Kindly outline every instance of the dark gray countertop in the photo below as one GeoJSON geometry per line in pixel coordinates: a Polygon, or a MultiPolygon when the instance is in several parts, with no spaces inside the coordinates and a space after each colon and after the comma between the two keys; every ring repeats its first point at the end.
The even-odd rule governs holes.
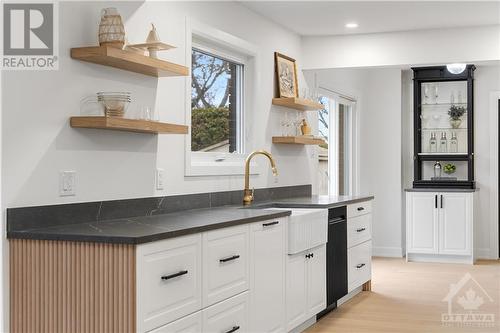
{"type": "Polygon", "coordinates": [[[285,199],[274,201],[270,207],[283,208],[332,208],[374,199],[374,196],[313,196],[309,197],[302,197],[285,199]]]}
{"type": "Polygon", "coordinates": [[[8,231],[7,238],[14,239],[62,240],[70,241],[134,244],[139,244],[236,225],[289,216],[292,212],[280,210],[265,210],[261,208],[330,208],[373,199],[373,196],[340,196],[336,197],[324,196],[283,199],[272,202],[261,203],[248,207],[234,206],[180,211],[167,214],[119,219],[95,222],[70,224],[13,231],[8,231]]]}
{"type": "Polygon", "coordinates": [[[459,192],[466,193],[479,191],[479,189],[478,188],[474,189],[470,189],[452,188],[409,188],[404,190],[406,191],[404,192],[459,192]]]}

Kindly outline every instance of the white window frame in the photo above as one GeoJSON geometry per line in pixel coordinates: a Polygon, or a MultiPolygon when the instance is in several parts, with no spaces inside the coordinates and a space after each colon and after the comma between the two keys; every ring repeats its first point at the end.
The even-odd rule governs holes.
{"type": "Polygon", "coordinates": [[[359,159],[359,123],[356,99],[335,92],[327,88],[319,87],[320,94],[329,98],[329,143],[328,147],[329,163],[328,167],[329,177],[329,194],[334,196],[339,195],[339,177],[338,173],[339,147],[338,133],[339,131],[339,104],[350,105],[349,133],[349,167],[349,192],[345,195],[354,195],[359,194],[359,167],[358,163],[359,159]]]}
{"type": "Polygon", "coordinates": [[[237,153],[211,152],[191,152],[191,74],[186,80],[186,94],[185,119],[190,129],[185,139],[185,176],[209,176],[232,175],[243,175],[247,143],[245,132],[248,125],[246,121],[253,105],[253,94],[255,90],[252,84],[256,75],[255,71],[256,67],[257,47],[246,41],[222,31],[193,20],[186,19],[186,64],[191,65],[191,53],[193,47],[205,52],[216,55],[231,61],[242,64],[244,68],[242,87],[242,94],[240,102],[241,107],[238,138],[240,142],[241,152],[237,153]]]}

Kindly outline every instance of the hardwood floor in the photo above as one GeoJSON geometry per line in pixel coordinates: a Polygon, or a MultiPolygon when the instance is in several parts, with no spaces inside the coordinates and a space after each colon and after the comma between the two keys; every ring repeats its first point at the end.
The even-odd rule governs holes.
{"type": "Polygon", "coordinates": [[[323,318],[305,332],[310,333],[327,333],[396,332],[400,333],[405,332],[425,333],[430,332],[500,332],[500,261],[480,261],[475,265],[424,263],[406,263],[404,259],[373,258],[372,292],[363,292],[323,318]],[[464,314],[471,313],[463,307],[473,308],[482,303],[474,312],[477,318],[494,318],[489,327],[484,327],[485,322],[474,323],[474,326],[466,327],[453,324],[446,326],[441,322],[441,316],[448,313],[448,303],[443,300],[450,291],[450,284],[459,284],[459,280],[465,283],[457,288],[456,297],[452,298],[451,310],[453,314],[464,314]],[[492,314],[488,317],[478,317],[479,314],[492,314]],[[468,279],[467,272],[475,280],[468,279]],[[473,281],[477,281],[479,286],[473,281]]]}

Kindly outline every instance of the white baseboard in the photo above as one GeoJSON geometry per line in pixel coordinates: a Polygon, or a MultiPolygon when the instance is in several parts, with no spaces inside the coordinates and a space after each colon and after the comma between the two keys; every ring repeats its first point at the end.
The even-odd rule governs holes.
{"type": "Polygon", "coordinates": [[[379,257],[392,257],[401,258],[404,256],[403,253],[403,249],[399,247],[377,247],[373,246],[372,249],[372,256],[379,257]]]}
{"type": "Polygon", "coordinates": [[[476,250],[475,248],[476,258],[479,259],[497,259],[496,257],[492,258],[491,256],[491,252],[490,248],[477,248],[476,250]]]}

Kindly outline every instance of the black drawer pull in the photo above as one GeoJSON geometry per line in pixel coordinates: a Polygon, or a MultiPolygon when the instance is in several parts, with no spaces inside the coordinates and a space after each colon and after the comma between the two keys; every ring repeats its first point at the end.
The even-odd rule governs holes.
{"type": "Polygon", "coordinates": [[[261,224],[265,227],[274,225],[279,224],[279,221],[275,221],[273,222],[265,223],[261,224]]]}
{"type": "Polygon", "coordinates": [[[365,264],[364,263],[356,265],[356,268],[359,269],[365,266],[365,264]]]}
{"type": "Polygon", "coordinates": [[[240,329],[240,326],[234,326],[234,327],[224,333],[231,333],[235,332],[240,329]]]}
{"type": "Polygon", "coordinates": [[[359,211],[363,211],[364,209],[364,207],[358,207],[357,210],[359,211]]]}
{"type": "Polygon", "coordinates": [[[360,228],[356,230],[358,233],[366,230],[366,228],[362,227],[364,228],[360,228]]]}
{"type": "Polygon", "coordinates": [[[309,259],[310,258],[314,257],[314,253],[308,253],[310,254],[306,254],[305,257],[309,259]]]}
{"type": "Polygon", "coordinates": [[[182,270],[184,271],[180,271],[180,272],[165,276],[162,276],[161,279],[163,280],[167,280],[184,275],[188,273],[188,271],[186,270],[182,270]]]}
{"type": "Polygon", "coordinates": [[[219,261],[222,263],[228,262],[236,259],[240,258],[240,255],[233,255],[233,256],[221,259],[219,261]]]}

